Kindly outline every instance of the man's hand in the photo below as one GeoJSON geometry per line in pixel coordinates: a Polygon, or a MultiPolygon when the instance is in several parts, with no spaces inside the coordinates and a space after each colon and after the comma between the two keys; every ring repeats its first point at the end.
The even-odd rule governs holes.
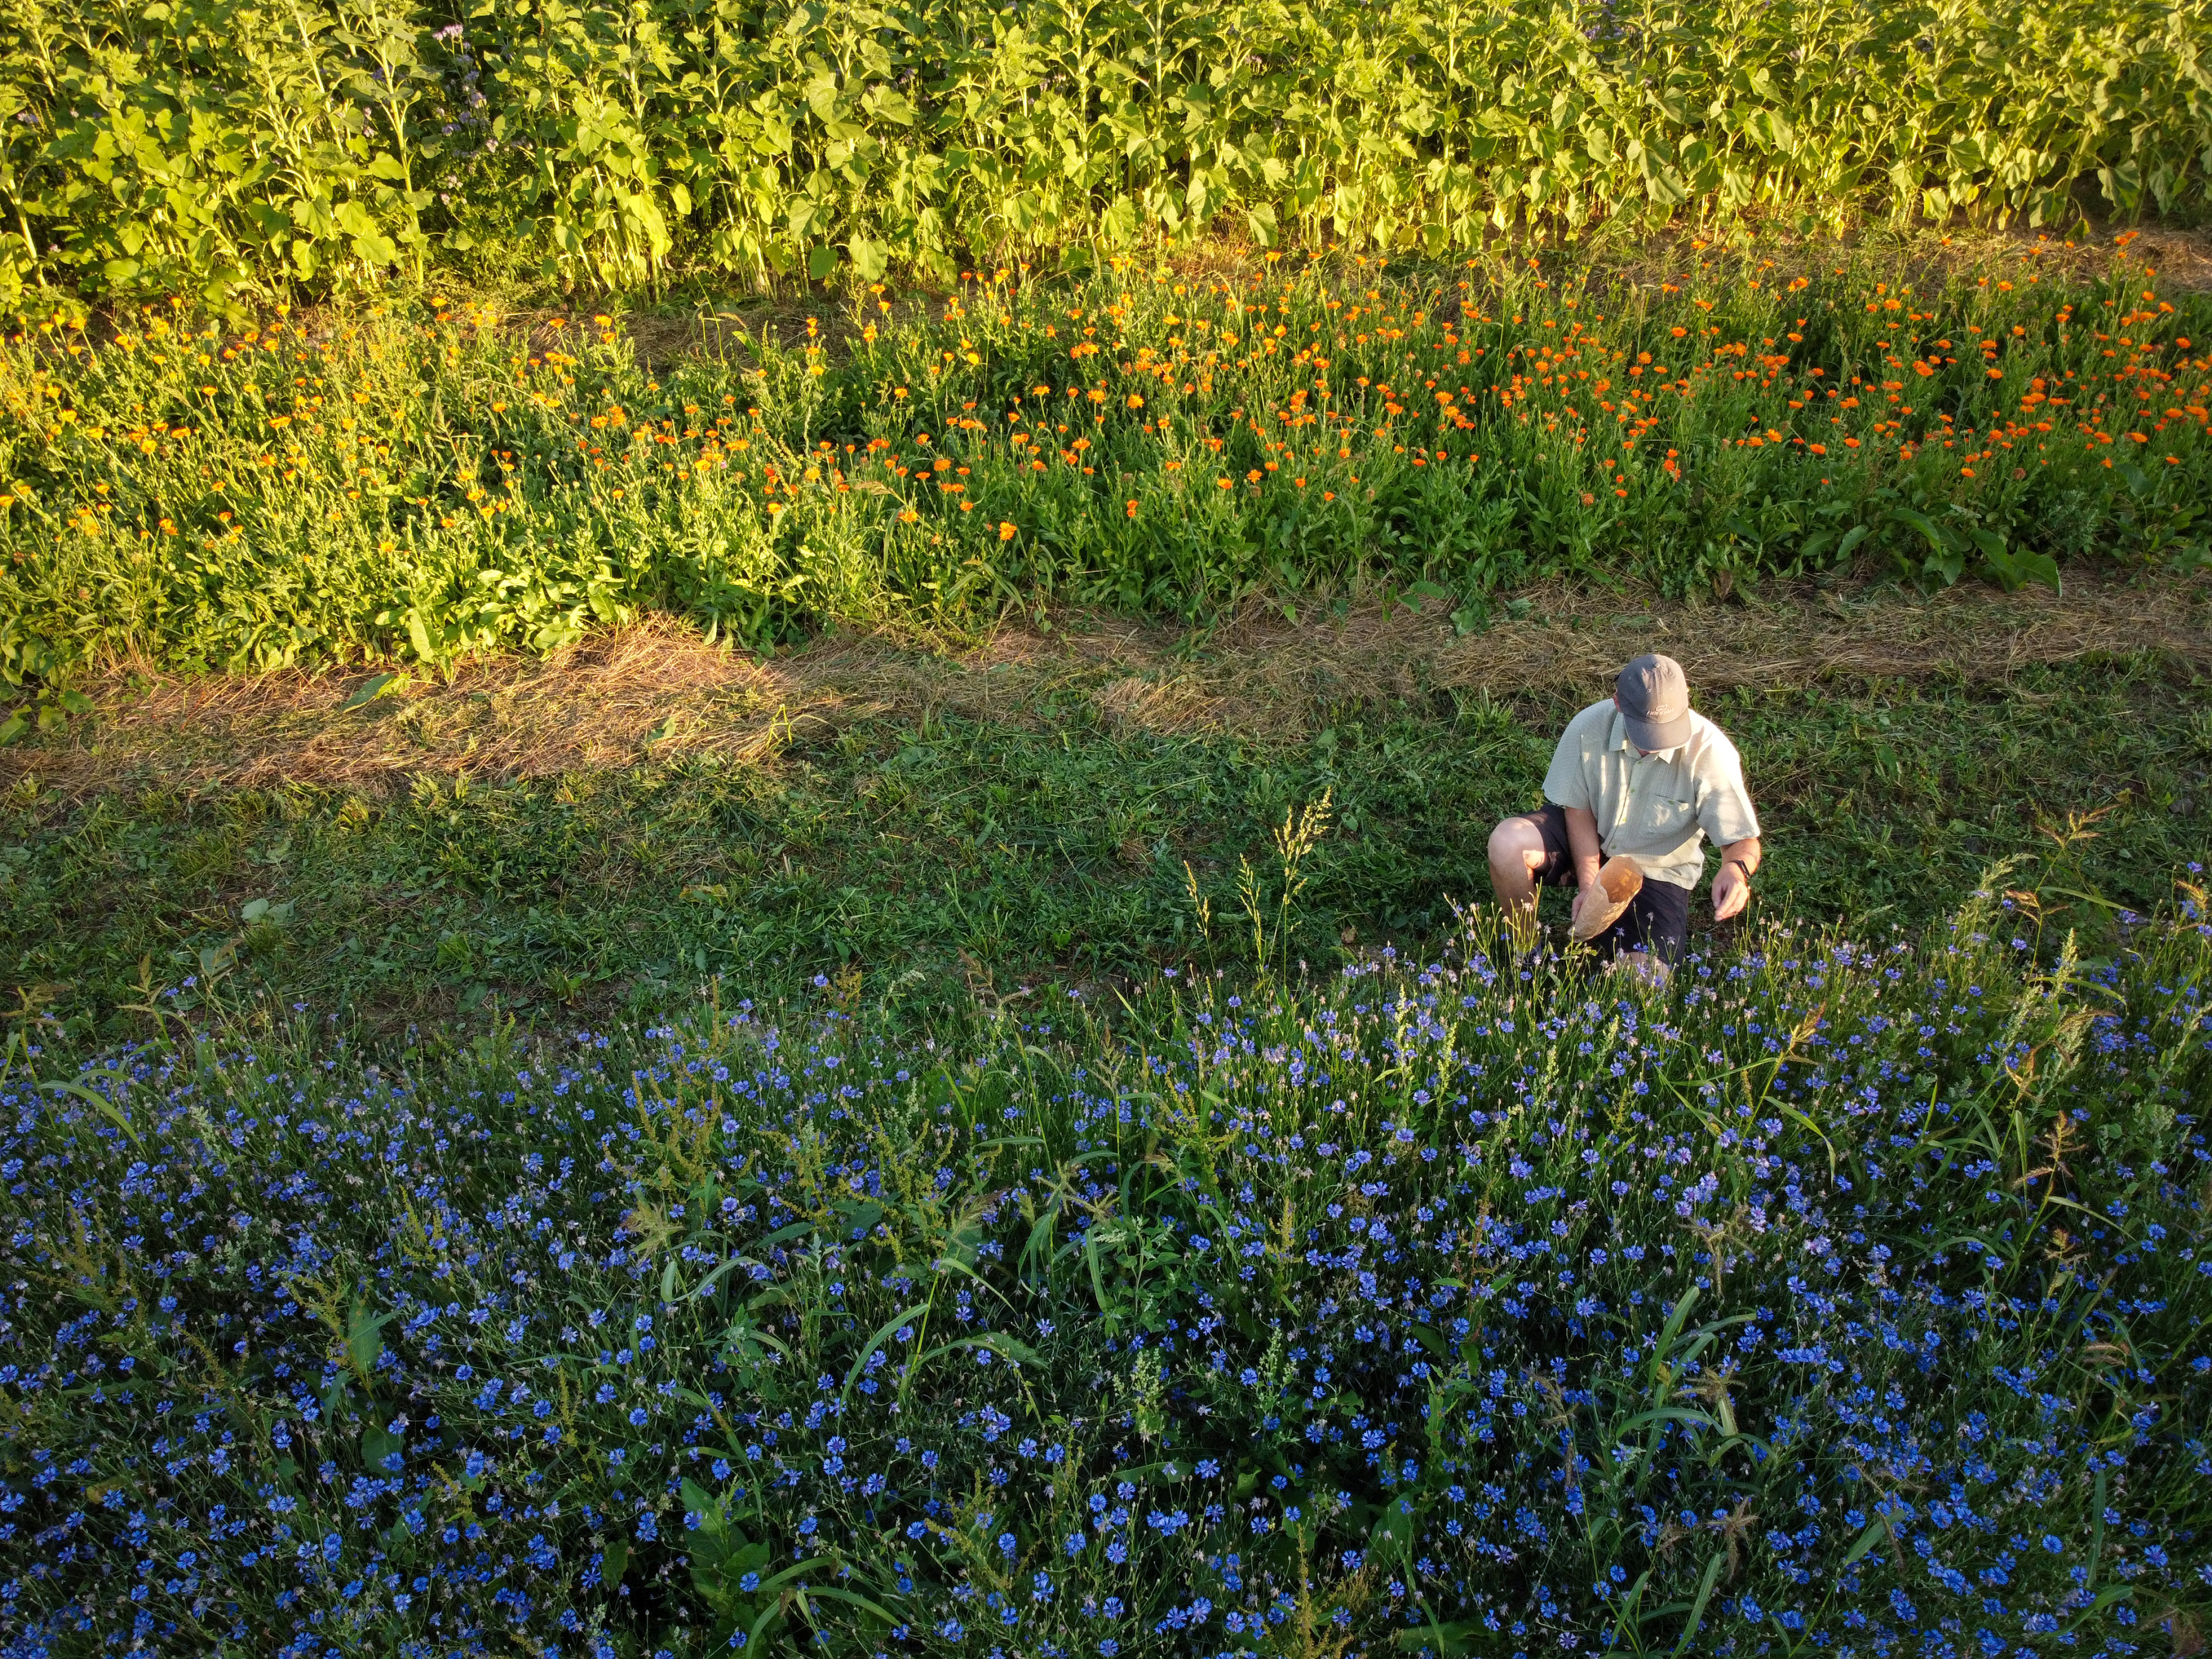
{"type": "Polygon", "coordinates": [[[1711,890],[1714,917],[1717,921],[1731,919],[1745,910],[1750,896],[1750,886],[1740,866],[1733,862],[1725,862],[1715,877],[1711,890]]]}
{"type": "Polygon", "coordinates": [[[1723,861],[1712,882],[1711,893],[1715,921],[1731,920],[1745,909],[1751,896],[1749,876],[1758,868],[1762,854],[1758,838],[1748,838],[1722,848],[1723,861]]]}
{"type": "Polygon", "coordinates": [[[1596,881],[1593,880],[1577,889],[1570,905],[1570,927],[1578,927],[1580,912],[1587,903],[1601,908],[1607,902],[1606,895],[1596,881]]]}

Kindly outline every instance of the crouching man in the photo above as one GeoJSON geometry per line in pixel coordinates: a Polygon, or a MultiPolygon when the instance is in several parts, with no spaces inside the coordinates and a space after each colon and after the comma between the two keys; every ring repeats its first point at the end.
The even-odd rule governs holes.
{"type": "Polygon", "coordinates": [[[1547,773],[1541,809],[1499,822],[1487,844],[1490,873],[1497,896],[1522,936],[1532,938],[1538,885],[1577,884],[1574,933],[1589,940],[1608,963],[1640,951],[1636,964],[1669,971],[1685,951],[1689,898],[1705,867],[1704,843],[1709,836],[1722,854],[1711,892],[1716,921],[1742,912],[1761,859],[1759,830],[1736,749],[1721,729],[1692,709],[1684,671],[1668,656],[1646,654],[1620,671],[1613,696],[1583,709],[1566,726],[1547,773]],[[1613,860],[1632,861],[1633,867],[1601,875],[1613,860]]]}

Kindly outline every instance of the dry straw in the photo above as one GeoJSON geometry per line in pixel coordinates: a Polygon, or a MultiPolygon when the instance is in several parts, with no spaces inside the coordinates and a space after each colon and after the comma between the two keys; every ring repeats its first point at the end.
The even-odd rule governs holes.
{"type": "Polygon", "coordinates": [[[1337,708],[1456,690],[1504,697],[1600,696],[1625,658],[1658,645],[1683,662],[1696,690],[1779,689],[1835,680],[2001,679],[2027,665],[2151,652],[2197,669],[2212,666],[2212,578],[2183,583],[2075,580],[2063,594],[1960,588],[1929,599],[1893,590],[1765,590],[1760,602],[1693,605],[1561,587],[1532,591],[1528,616],[1462,636],[1433,604],[1426,610],[1363,601],[1334,620],[1296,623],[1254,603],[1201,641],[1173,629],[1096,616],[1063,616],[1049,630],[1009,623],[978,640],[937,642],[848,632],[765,662],[706,642],[688,624],[660,617],[546,656],[503,655],[464,664],[447,679],[392,680],[380,696],[347,708],[374,681],[363,673],[185,678],[119,666],[91,689],[99,713],[58,738],[0,752],[0,784],[35,779],[67,799],[151,783],[189,792],[296,784],[384,794],[422,775],[493,780],[550,776],[690,755],[762,767],[878,716],[1036,720],[1046,693],[1085,690],[1112,726],[1166,733],[1221,731],[1264,741],[1297,741],[1337,708]]]}

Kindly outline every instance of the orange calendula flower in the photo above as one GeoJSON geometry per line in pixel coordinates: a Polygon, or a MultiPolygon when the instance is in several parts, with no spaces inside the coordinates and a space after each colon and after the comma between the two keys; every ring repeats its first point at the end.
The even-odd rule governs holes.
{"type": "Polygon", "coordinates": [[[999,537],[1002,542],[1012,539],[1017,533],[1017,528],[1012,523],[1002,521],[999,526],[999,537]]]}

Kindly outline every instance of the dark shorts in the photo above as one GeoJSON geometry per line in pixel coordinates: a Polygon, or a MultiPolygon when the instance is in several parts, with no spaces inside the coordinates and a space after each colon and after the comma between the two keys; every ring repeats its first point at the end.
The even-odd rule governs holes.
{"type": "MultiPolygon", "coordinates": [[[[1621,951],[1644,949],[1671,966],[1679,963],[1686,951],[1690,890],[1663,881],[1648,878],[1621,917],[1591,945],[1608,961],[1621,951]]],[[[1540,811],[1519,816],[1539,831],[1545,854],[1544,862],[1534,873],[1541,885],[1568,886],[1574,882],[1574,861],[1563,807],[1547,802],[1540,811]]]]}

